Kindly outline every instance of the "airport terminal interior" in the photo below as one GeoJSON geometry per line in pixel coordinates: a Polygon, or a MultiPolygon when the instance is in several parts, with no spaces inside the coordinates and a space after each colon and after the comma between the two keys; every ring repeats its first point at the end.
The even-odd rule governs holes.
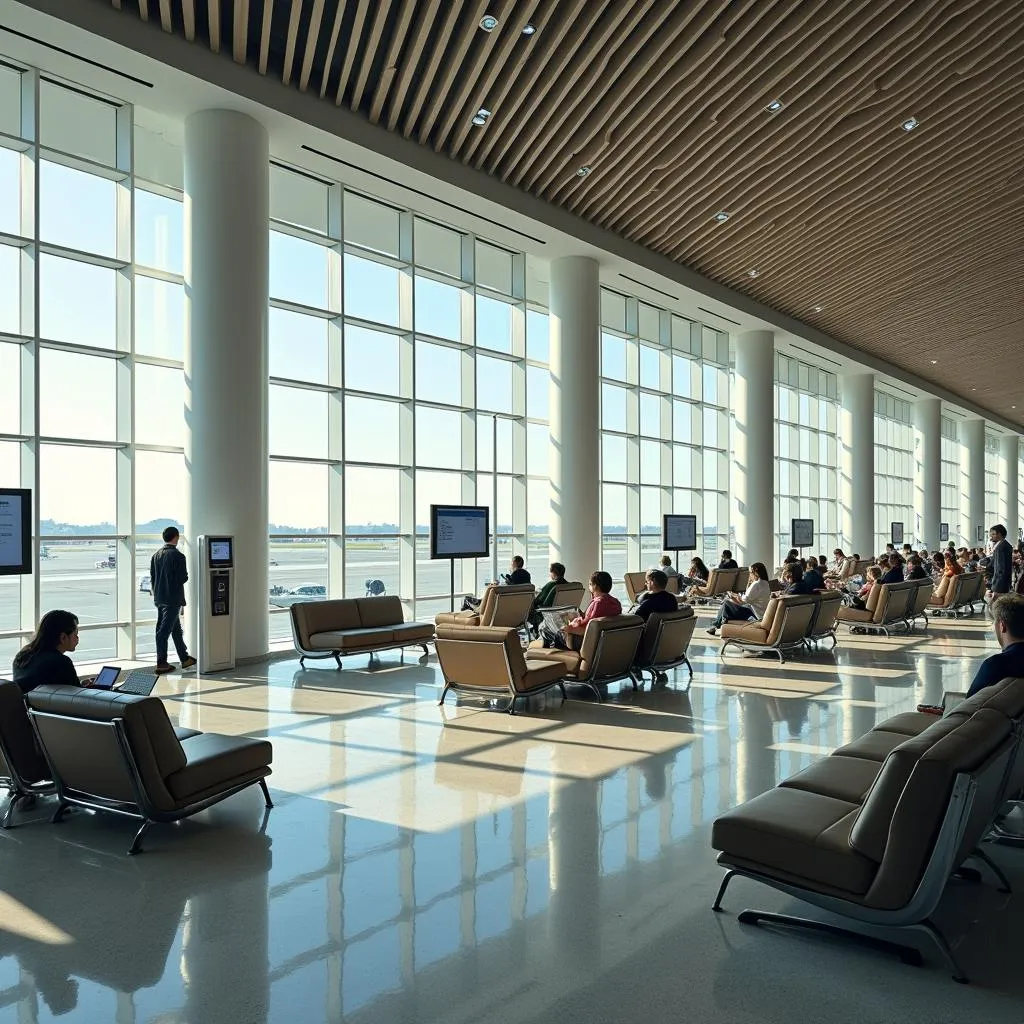
{"type": "Polygon", "coordinates": [[[0,686],[0,1024],[66,1020],[118,1024],[531,1024],[628,1021],[1019,1024],[1023,1018],[1024,680],[1002,681],[960,705],[982,662],[1011,641],[997,635],[1024,567],[1024,345],[1023,6],[1012,0],[0,0],[0,679],[52,609],[78,617],[68,652],[83,683],[107,665],[142,691],[0,686]],[[176,526],[190,576],[181,623],[196,666],[155,673],[159,549],[176,526]],[[670,611],[637,617],[649,569],[693,575],[695,556],[711,573],[671,584],[670,611]],[[744,623],[714,624],[764,571],[774,595],[744,623]],[[555,561],[581,586],[543,616],[534,605],[555,561]],[[794,558],[823,557],[819,594],[788,593],[794,558]],[[590,618],[576,639],[559,629],[602,597],[601,571],[622,608],[590,618]],[[861,592],[878,557],[907,548],[926,565],[887,563],[899,576],[861,592]],[[518,555],[531,577],[526,589],[503,582],[518,555]],[[747,909],[811,920],[818,928],[740,914],[747,909]],[[1001,585],[999,532],[1014,552],[1001,585]]]}

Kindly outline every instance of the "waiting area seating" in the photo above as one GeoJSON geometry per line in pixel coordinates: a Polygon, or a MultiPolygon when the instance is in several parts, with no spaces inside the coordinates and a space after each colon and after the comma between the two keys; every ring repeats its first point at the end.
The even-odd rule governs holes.
{"type": "Polygon", "coordinates": [[[142,840],[153,823],[181,821],[255,784],[261,787],[268,810],[272,805],[265,780],[271,773],[273,750],[269,740],[221,735],[173,728],[161,699],[72,686],[43,685],[28,693],[29,714],[59,800],[52,822],[57,823],[72,805],[142,820],[128,853],[140,852],[142,840]]]}
{"type": "Polygon", "coordinates": [[[634,688],[638,677],[642,678],[644,672],[650,672],[653,680],[675,668],[686,665],[691,682],[693,677],[693,669],[687,655],[688,647],[697,622],[693,607],[683,606],[674,612],[654,613],[648,616],[634,662],[634,688]]]}
{"type": "Polygon", "coordinates": [[[442,623],[437,626],[435,648],[445,685],[438,703],[443,704],[449,690],[509,697],[508,714],[515,714],[515,702],[518,698],[541,692],[558,685],[565,697],[563,681],[565,670],[563,662],[540,657],[548,651],[524,653],[516,627],[488,626],[442,623]]]}
{"type": "Polygon", "coordinates": [[[706,584],[694,586],[688,596],[699,603],[706,603],[712,600],[723,600],[728,593],[737,591],[737,580],[740,573],[745,571],[749,577],[749,570],[734,569],[726,570],[716,568],[711,570],[706,584]]]}
{"type": "Polygon", "coordinates": [[[864,609],[843,606],[839,611],[839,620],[848,624],[852,630],[879,633],[889,636],[894,629],[912,630],[915,619],[923,617],[923,608],[927,607],[933,591],[933,585],[930,580],[910,580],[874,586],[867,598],[864,609]]]}
{"type": "MultiPolygon", "coordinates": [[[[646,590],[646,571],[639,572],[628,572],[624,574],[624,584],[630,603],[629,607],[631,611],[638,603],[642,595],[646,590]]],[[[679,580],[678,576],[668,576],[666,590],[676,596],[680,594],[679,580]]]]}
{"type": "Polygon", "coordinates": [[[760,653],[774,653],[783,664],[786,653],[805,648],[810,629],[825,595],[782,595],[771,598],[760,621],[730,622],[723,624],[720,634],[724,642],[719,655],[724,657],[726,650],[734,646],[745,651],[760,653]]]}
{"type": "Polygon", "coordinates": [[[863,931],[890,929],[927,934],[935,942],[958,982],[967,980],[943,936],[931,918],[951,873],[972,856],[987,862],[1005,886],[1000,870],[980,849],[1014,783],[1019,787],[1024,715],[1024,679],[1007,679],[978,693],[941,718],[916,712],[897,715],[772,789],[723,814],[713,823],[712,844],[726,873],[713,907],[718,911],[730,880],[743,875],[849,920],[849,929],[786,915],[745,910],[738,918],[743,923],[771,922],[855,937],[894,952],[905,962],[921,964],[921,953],[914,947],[881,942],[863,931]]]}
{"type": "Polygon", "coordinates": [[[6,788],[10,794],[6,809],[0,821],[0,827],[9,828],[18,805],[26,806],[37,796],[50,795],[56,792],[48,764],[37,744],[31,725],[21,688],[11,681],[0,681],[0,787],[6,788]]]}
{"type": "Polygon", "coordinates": [[[537,592],[532,584],[514,585],[491,584],[484,589],[478,609],[438,613],[435,617],[435,626],[445,624],[454,625],[508,627],[520,628],[525,623],[537,592]]]}
{"type": "Polygon", "coordinates": [[[965,572],[956,576],[948,577],[944,576],[939,582],[929,603],[929,610],[933,616],[947,615],[955,618],[975,613],[975,605],[984,601],[985,579],[983,572],[965,572]]]}
{"type": "Polygon", "coordinates": [[[289,608],[294,644],[300,655],[300,665],[304,666],[307,658],[335,658],[338,669],[342,669],[341,657],[419,645],[428,654],[427,644],[434,636],[433,624],[405,621],[401,599],[393,596],[317,601],[294,604],[289,608]]]}

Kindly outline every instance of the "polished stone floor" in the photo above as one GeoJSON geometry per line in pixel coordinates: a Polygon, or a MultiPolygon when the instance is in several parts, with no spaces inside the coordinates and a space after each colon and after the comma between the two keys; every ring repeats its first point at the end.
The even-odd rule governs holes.
{"type": "Polygon", "coordinates": [[[662,690],[612,692],[608,701],[539,699],[513,718],[474,700],[439,708],[437,660],[387,654],[372,665],[353,658],[342,672],[279,660],[214,678],[162,680],[158,691],[176,721],[203,730],[271,737],[276,752],[271,787],[276,804],[265,826],[259,790],[247,792],[186,824],[153,828],[144,856],[126,858],[131,823],[78,812],[56,827],[41,819],[0,834],[0,1023],[45,1021],[273,1024],[444,1022],[784,1022],[1023,1022],[1024,851],[992,850],[1022,895],[1003,896],[990,884],[951,883],[939,914],[975,983],[957,986],[931,955],[920,970],[845,943],[738,925],[735,914],[746,906],[801,909],[795,902],[744,880],[733,883],[723,916],[709,910],[720,875],[708,839],[713,817],[869,729],[877,720],[967,686],[978,660],[995,647],[981,618],[933,626],[931,637],[843,638],[837,651],[787,662],[718,656],[719,643],[698,630],[690,651],[696,675],[688,693],[683,672],[662,690]]]}

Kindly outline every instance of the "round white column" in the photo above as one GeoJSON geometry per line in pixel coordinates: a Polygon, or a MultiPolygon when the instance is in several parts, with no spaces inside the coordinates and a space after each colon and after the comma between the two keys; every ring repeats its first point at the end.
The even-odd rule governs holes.
{"type": "Polygon", "coordinates": [[[187,536],[192,545],[200,534],[233,534],[236,543],[234,611],[236,627],[236,656],[242,660],[264,657],[268,651],[268,433],[269,145],[266,127],[245,114],[228,110],[207,110],[188,117],[185,132],[185,272],[188,309],[184,364],[186,383],[186,458],[190,472],[187,536]]]}
{"type": "Polygon", "coordinates": [[[1007,527],[1009,541],[1013,544],[1017,543],[1019,525],[1019,435],[1013,434],[1003,437],[1001,444],[1002,450],[1004,491],[1003,489],[1004,513],[1003,524],[1007,527]]]}
{"type": "Polygon", "coordinates": [[[874,554],[875,475],[874,468],[874,376],[870,374],[849,374],[842,378],[842,410],[840,440],[843,450],[843,467],[841,485],[843,524],[843,534],[853,551],[866,559],[874,554]]]}
{"type": "Polygon", "coordinates": [[[915,510],[920,519],[920,535],[915,538],[917,544],[934,548],[939,545],[939,525],[941,517],[941,401],[936,398],[925,398],[915,402],[915,428],[918,447],[917,456],[917,478],[915,482],[915,510]]]}
{"type": "Polygon", "coordinates": [[[736,336],[736,365],[734,399],[735,431],[733,438],[733,468],[732,477],[736,510],[736,557],[740,564],[748,566],[755,561],[762,561],[772,567],[777,563],[774,536],[774,475],[775,461],[774,438],[774,333],[770,331],[750,331],[736,336]]]}
{"type": "Polygon", "coordinates": [[[550,533],[552,558],[565,564],[568,578],[586,582],[592,572],[601,567],[600,466],[600,309],[599,264],[590,257],[572,256],[554,260],[550,268],[550,450],[551,504],[550,533]]]}
{"type": "Polygon", "coordinates": [[[968,473],[968,483],[966,507],[967,516],[966,529],[966,545],[971,546],[978,544],[978,530],[981,526],[983,540],[987,538],[986,527],[990,525],[985,522],[985,420],[978,418],[963,421],[962,426],[963,443],[966,450],[968,473]]]}

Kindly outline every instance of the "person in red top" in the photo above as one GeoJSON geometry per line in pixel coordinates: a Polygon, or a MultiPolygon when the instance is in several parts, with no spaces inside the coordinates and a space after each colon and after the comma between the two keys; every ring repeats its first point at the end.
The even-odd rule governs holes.
{"type": "Polygon", "coordinates": [[[592,599],[585,613],[571,620],[562,630],[557,632],[547,629],[542,634],[544,648],[570,649],[572,636],[583,636],[588,623],[593,619],[623,614],[620,601],[610,594],[613,584],[612,576],[604,571],[596,571],[591,575],[589,587],[592,599]]]}

